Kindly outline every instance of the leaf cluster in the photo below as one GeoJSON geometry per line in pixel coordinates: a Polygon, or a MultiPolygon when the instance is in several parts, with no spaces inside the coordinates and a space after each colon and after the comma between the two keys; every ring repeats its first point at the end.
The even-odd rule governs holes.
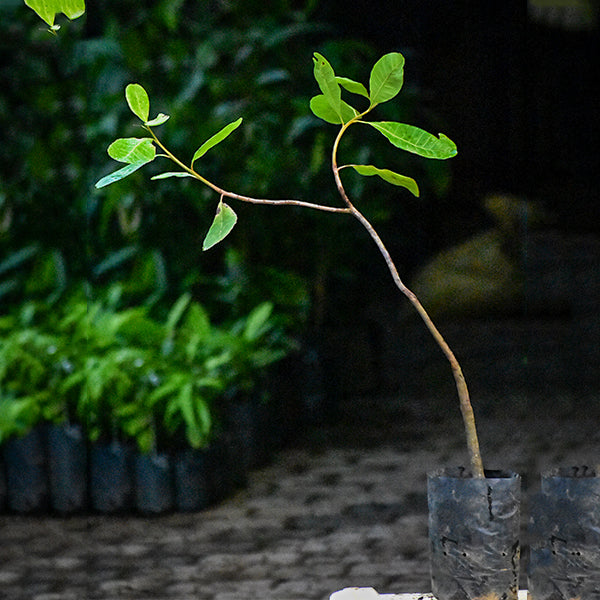
{"type": "MultiPolygon", "coordinates": [[[[348,77],[338,77],[325,57],[318,53],[314,53],[314,77],[322,93],[310,99],[310,108],[315,115],[328,123],[341,126],[333,147],[332,157],[334,173],[348,167],[354,169],[359,175],[379,177],[388,183],[408,189],[414,195],[419,197],[419,187],[414,179],[385,168],[380,168],[370,164],[348,164],[337,167],[337,150],[340,139],[350,126],[358,123],[368,125],[380,133],[395,147],[425,158],[443,160],[456,156],[456,146],[445,134],[433,135],[415,126],[397,122],[365,120],[365,116],[380,104],[390,101],[397,96],[403,85],[404,56],[394,51],[383,56],[374,65],[370,74],[368,87],[348,77]],[[342,88],[365,99],[368,103],[364,110],[357,109],[342,99],[342,88]]],[[[126,101],[132,113],[140,120],[151,136],[140,138],[120,138],[111,143],[107,150],[110,157],[127,165],[103,177],[95,185],[100,189],[123,179],[158,157],[168,158],[179,167],[179,171],[168,171],[155,175],[152,179],[164,179],[174,177],[194,178],[221,195],[216,214],[203,242],[203,249],[208,250],[223,240],[232,230],[237,222],[237,213],[223,200],[224,196],[244,201],[265,204],[270,202],[227,192],[209,181],[195,169],[195,162],[204,156],[208,151],[228,138],[242,123],[241,117],[227,124],[200,145],[194,154],[188,166],[167,149],[151,128],[164,124],[170,117],[162,112],[150,120],[150,103],[148,94],[141,84],[128,84],[125,90],[126,101]]],[[[321,210],[330,210],[326,205],[295,202],[296,205],[302,205],[321,210]]]]}
{"type": "Polygon", "coordinates": [[[83,296],[73,297],[59,312],[31,306],[0,320],[0,442],[14,435],[23,435],[35,424],[44,420],[78,422],[84,427],[90,440],[118,437],[135,440],[142,451],[149,451],[159,444],[166,447],[183,443],[196,448],[207,445],[217,424],[222,396],[253,392],[267,367],[285,356],[293,346],[280,328],[271,303],[262,303],[243,318],[231,323],[218,326],[212,323],[205,309],[187,294],[178,299],[163,319],[159,320],[149,314],[147,307],[119,308],[120,291],[116,286],[106,298],[92,301],[83,296]]]}

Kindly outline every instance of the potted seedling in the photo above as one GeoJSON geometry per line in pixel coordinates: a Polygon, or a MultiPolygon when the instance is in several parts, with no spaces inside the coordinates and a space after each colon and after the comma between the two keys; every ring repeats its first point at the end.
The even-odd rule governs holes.
{"type": "Polygon", "coordinates": [[[228,201],[277,206],[293,206],[353,217],[363,226],[381,254],[396,286],[414,307],[449,363],[456,385],[470,458],[470,466],[456,471],[445,471],[429,477],[429,495],[433,593],[441,600],[476,598],[493,598],[516,599],[519,561],[519,477],[511,473],[484,471],[480,451],[474,415],[467,386],[459,362],[416,295],[404,284],[389,252],[372,224],[349,198],[341,175],[350,170],[364,176],[375,176],[419,196],[419,189],[415,180],[388,169],[368,164],[338,164],[338,151],[342,140],[349,128],[368,127],[380,133],[394,146],[425,158],[443,160],[453,157],[457,153],[456,145],[443,134],[436,136],[416,127],[399,122],[373,121],[367,118],[377,106],[396,97],[403,85],[404,56],[395,52],[384,55],[371,69],[368,87],[349,78],[337,76],[328,61],[320,54],[314,54],[314,75],[321,92],[310,101],[310,108],[317,117],[339,128],[331,150],[331,169],[341,202],[336,206],[298,200],[257,198],[229,191],[207,179],[198,167],[206,153],[223,141],[242,124],[241,118],[229,123],[200,146],[194,153],[189,163],[182,161],[167,148],[155,133],[155,128],[165,123],[169,117],[162,113],[151,119],[148,93],[140,84],[129,84],[124,92],[130,109],[141,121],[146,133],[142,138],[119,138],[108,147],[109,156],[126,165],[97,182],[96,187],[100,188],[118,181],[159,157],[168,158],[177,168],[157,175],[152,179],[176,177],[192,178],[212,189],[219,198],[214,219],[204,240],[203,249],[207,250],[223,240],[234,228],[238,217],[228,201]],[[356,108],[342,98],[342,91],[351,95],[362,108],[356,108]]]}
{"type": "Polygon", "coordinates": [[[37,512],[47,510],[49,502],[49,488],[44,425],[52,414],[54,405],[47,386],[52,370],[52,355],[56,346],[56,340],[29,323],[23,323],[21,318],[5,317],[1,327],[3,335],[0,341],[0,448],[5,458],[8,508],[17,512],[37,512]]]}
{"type": "Polygon", "coordinates": [[[213,426],[212,405],[214,397],[222,390],[222,382],[214,368],[209,364],[207,355],[203,352],[211,335],[212,329],[208,315],[200,305],[192,302],[189,294],[184,294],[175,302],[161,328],[160,360],[156,361],[153,370],[148,376],[152,383],[145,401],[152,411],[156,428],[161,432],[162,443],[171,449],[174,490],[174,504],[180,511],[193,511],[205,508],[216,494],[211,488],[211,483],[216,477],[211,477],[208,448],[213,440],[213,426]]]}
{"type": "Polygon", "coordinates": [[[134,498],[133,469],[134,445],[126,430],[131,418],[131,408],[135,403],[138,386],[137,364],[141,364],[148,357],[142,348],[129,347],[121,342],[120,330],[126,323],[139,317],[140,313],[138,309],[117,310],[114,305],[118,296],[116,292],[109,301],[74,301],[61,324],[64,331],[69,333],[74,349],[78,350],[74,356],[72,369],[60,385],[61,392],[75,404],[75,417],[82,425],[90,445],[90,502],[93,509],[102,512],[123,512],[132,508],[134,498]]]}
{"type": "Polygon", "coordinates": [[[271,446],[275,445],[275,434],[273,430],[276,407],[270,402],[261,375],[272,365],[285,357],[295,345],[280,329],[273,313],[274,307],[271,302],[262,302],[246,315],[237,319],[230,325],[220,327],[213,337],[211,350],[224,380],[226,388],[223,400],[220,404],[220,416],[225,430],[239,450],[242,469],[247,470],[260,465],[268,459],[271,446]]]}

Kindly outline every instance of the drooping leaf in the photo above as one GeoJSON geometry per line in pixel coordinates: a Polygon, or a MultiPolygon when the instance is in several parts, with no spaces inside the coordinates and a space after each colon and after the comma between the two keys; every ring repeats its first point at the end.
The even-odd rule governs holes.
{"type": "Polygon", "coordinates": [[[107,186],[126,177],[137,170],[145,165],[148,161],[142,162],[129,164],[122,168],[100,179],[95,185],[96,188],[99,189],[107,186]]]}
{"type": "Polygon", "coordinates": [[[394,52],[385,55],[376,62],[371,72],[369,82],[371,106],[387,101],[395,97],[401,89],[403,84],[403,77],[404,57],[399,53],[394,52]]]}
{"type": "Polygon", "coordinates": [[[384,135],[393,145],[407,151],[427,158],[438,159],[449,159],[457,154],[456,144],[441,132],[438,137],[419,128],[411,125],[394,122],[372,122],[364,121],[384,135]]]}
{"type": "Polygon", "coordinates": [[[205,154],[209,150],[216,145],[228,137],[233,131],[239,127],[243,120],[240,116],[240,118],[224,127],[205,142],[202,144],[194,154],[192,160],[192,168],[194,162],[205,154]]]}
{"type": "Polygon", "coordinates": [[[394,185],[406,188],[415,196],[419,197],[420,192],[417,184],[415,180],[411,178],[387,169],[382,169],[369,165],[347,165],[363,176],[377,176],[385,181],[394,185]]]}
{"type": "Polygon", "coordinates": [[[112,143],[108,148],[108,153],[111,158],[120,162],[130,163],[151,162],[156,157],[156,149],[151,138],[119,138],[112,143]]]}
{"type": "Polygon", "coordinates": [[[151,178],[152,180],[167,179],[165,178],[177,177],[181,178],[186,177],[193,177],[191,174],[183,171],[179,171],[181,172],[167,172],[156,175],[151,178]]]}
{"type": "Polygon", "coordinates": [[[228,205],[221,200],[219,203],[216,215],[203,243],[203,250],[207,250],[209,249],[224,239],[231,231],[234,227],[237,221],[237,215],[228,205]]]}
{"type": "Polygon", "coordinates": [[[145,123],[148,121],[149,113],[149,98],[147,92],[141,85],[136,83],[137,84],[128,84],[126,87],[125,94],[127,102],[132,112],[145,123]]]}
{"type": "Polygon", "coordinates": [[[358,111],[342,100],[340,106],[340,112],[336,113],[327,100],[324,95],[319,95],[312,98],[310,102],[311,111],[318,117],[329,123],[336,124],[346,123],[357,115],[358,111]]]}
{"type": "Polygon", "coordinates": [[[363,84],[355,81],[351,79],[344,77],[336,76],[336,80],[338,84],[351,93],[357,94],[369,99],[369,94],[367,90],[363,84]]]}
{"type": "Polygon", "coordinates": [[[51,27],[53,27],[56,14],[61,13],[65,14],[71,20],[75,19],[83,15],[85,11],[85,4],[84,0],[25,0],[25,4],[35,12],[43,20],[51,27]]]}
{"type": "Polygon", "coordinates": [[[163,113],[159,113],[155,118],[149,121],[146,121],[145,125],[152,127],[153,126],[158,126],[166,122],[170,117],[170,116],[163,113]]]}
{"type": "Polygon", "coordinates": [[[318,53],[314,53],[313,61],[314,63],[314,76],[323,95],[326,100],[335,114],[342,118],[341,107],[341,89],[338,83],[333,69],[326,59],[318,53]]]}

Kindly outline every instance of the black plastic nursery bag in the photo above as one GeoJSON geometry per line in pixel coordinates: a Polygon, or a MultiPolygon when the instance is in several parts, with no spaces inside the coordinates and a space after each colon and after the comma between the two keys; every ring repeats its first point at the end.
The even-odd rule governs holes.
{"type": "Polygon", "coordinates": [[[432,591],[437,600],[457,600],[490,599],[517,600],[518,590],[520,547],[519,541],[520,519],[520,477],[515,473],[499,471],[486,471],[486,478],[475,478],[468,476],[463,469],[449,469],[430,474],[428,480],[429,528],[431,559],[431,573],[432,591]]]}
{"type": "Polygon", "coordinates": [[[583,600],[600,598],[600,479],[594,471],[585,467],[579,468],[557,469],[542,476],[541,492],[532,499],[530,512],[529,531],[531,548],[528,578],[528,585],[531,600],[569,600],[577,598],[583,600]]]}

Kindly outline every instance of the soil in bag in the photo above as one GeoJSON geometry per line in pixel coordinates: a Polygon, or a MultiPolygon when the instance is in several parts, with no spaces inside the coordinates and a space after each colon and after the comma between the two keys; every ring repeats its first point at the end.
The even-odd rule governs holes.
{"type": "Polygon", "coordinates": [[[47,465],[43,430],[39,428],[35,428],[22,437],[9,439],[4,448],[4,456],[6,475],[8,508],[13,511],[21,513],[38,513],[47,511],[49,503],[49,493],[47,465]]]}
{"type": "Polygon", "coordinates": [[[56,425],[50,427],[48,431],[48,443],[49,471],[51,506],[56,511],[62,514],[81,512],[87,508],[87,450],[85,438],[80,427],[73,425],[56,425]]]}
{"type": "Polygon", "coordinates": [[[96,510],[103,513],[117,513],[126,512],[132,509],[134,497],[133,476],[133,453],[131,447],[116,441],[106,443],[97,443],[92,446],[90,459],[91,467],[90,493],[92,507],[96,510]]]}
{"type": "Polygon", "coordinates": [[[174,463],[175,493],[175,502],[177,510],[184,512],[200,511],[208,506],[210,502],[210,493],[207,469],[206,453],[201,450],[182,450],[175,458],[174,463]]]}
{"type": "Polygon", "coordinates": [[[150,454],[138,454],[135,459],[136,506],[139,511],[145,514],[160,514],[172,510],[174,503],[174,495],[171,464],[168,454],[150,454]]]}

